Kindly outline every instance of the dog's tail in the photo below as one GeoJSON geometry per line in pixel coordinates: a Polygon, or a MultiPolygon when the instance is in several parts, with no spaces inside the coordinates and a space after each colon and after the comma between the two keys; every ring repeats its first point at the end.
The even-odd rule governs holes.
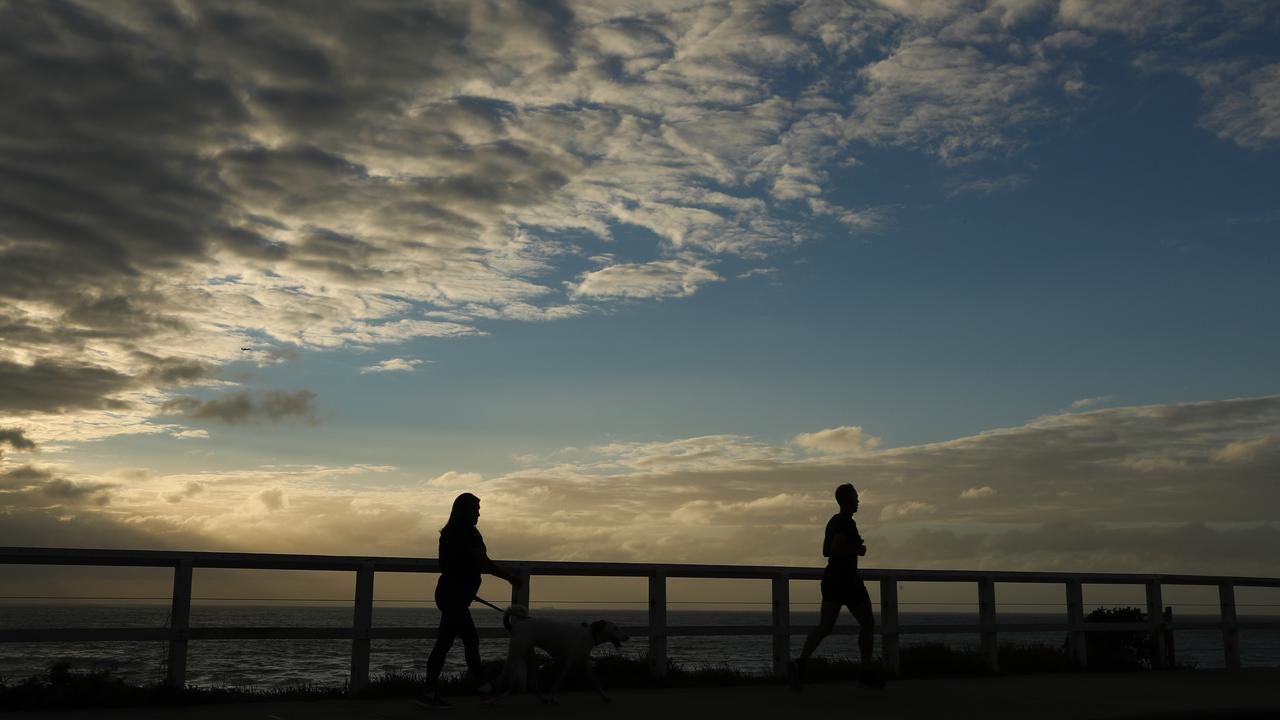
{"type": "Polygon", "coordinates": [[[523,605],[515,604],[508,607],[503,614],[503,626],[509,632],[516,621],[530,618],[529,610],[523,605]]]}

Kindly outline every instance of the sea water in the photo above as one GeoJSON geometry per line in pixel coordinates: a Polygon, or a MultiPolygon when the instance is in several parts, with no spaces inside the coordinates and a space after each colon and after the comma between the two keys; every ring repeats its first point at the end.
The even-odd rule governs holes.
{"type": "MultiPolygon", "coordinates": [[[[351,640],[197,640],[188,644],[188,683],[208,687],[274,688],[339,685],[348,680],[351,640]]],[[[0,677],[7,683],[43,673],[54,663],[67,662],[76,671],[108,671],[130,683],[145,684],[161,681],[168,650],[165,642],[0,643],[0,677]]],[[[102,627],[163,628],[170,622],[167,605],[0,605],[0,628],[79,628],[102,627]]],[[[212,605],[192,607],[191,627],[351,627],[354,614],[350,605],[325,607],[212,605]]],[[[726,667],[749,673],[767,673],[771,667],[771,636],[738,636],[668,637],[668,658],[689,668],[726,667]]],[[[372,640],[370,674],[423,672],[433,640],[372,640]]],[[[1221,632],[1214,630],[1185,630],[1174,633],[1177,661],[1201,668],[1220,668],[1224,663],[1221,632]]],[[[1280,665],[1280,618],[1250,617],[1252,621],[1275,620],[1275,628],[1240,630],[1242,663],[1247,667],[1280,665]]],[[[770,625],[768,610],[668,610],[668,625],[770,625]]],[[[572,622],[610,619],[624,628],[648,625],[644,609],[560,609],[534,607],[536,615],[572,622]]],[[[434,626],[439,620],[435,607],[374,607],[374,627],[434,626]]],[[[901,612],[901,625],[977,624],[976,613],[901,612]]],[[[956,648],[977,647],[977,634],[902,634],[901,645],[940,643],[956,648]]],[[[1067,634],[1063,631],[1001,632],[999,641],[1062,647],[1067,634]]],[[[856,635],[836,633],[824,641],[817,656],[857,658],[856,635]]],[[[1065,623],[1065,613],[999,613],[1000,623],[1065,623]]],[[[477,604],[471,610],[477,626],[501,626],[501,614],[477,604]]],[[[481,640],[482,657],[501,658],[506,653],[504,639],[481,640]]],[[[643,658],[647,651],[646,638],[638,637],[625,644],[620,652],[626,657],[643,658]]],[[[464,663],[460,642],[449,655],[445,672],[462,672],[464,663]]],[[[813,611],[793,610],[790,623],[800,627],[817,623],[813,611]]],[[[792,635],[792,655],[798,654],[804,636],[792,635]]],[[[596,656],[618,652],[610,645],[596,649],[596,656]]],[[[847,613],[839,622],[845,627],[854,626],[847,613]]]]}

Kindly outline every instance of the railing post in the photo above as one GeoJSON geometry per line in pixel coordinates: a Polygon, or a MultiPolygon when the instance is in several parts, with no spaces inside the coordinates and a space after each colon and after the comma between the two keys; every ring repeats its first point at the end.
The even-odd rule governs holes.
{"type": "Polygon", "coordinates": [[[998,651],[998,641],[996,627],[996,613],[995,584],[993,578],[986,577],[978,582],[979,606],[979,619],[981,627],[980,640],[982,655],[986,664],[991,671],[995,672],[999,670],[998,651]]]}
{"type": "Polygon", "coordinates": [[[896,574],[889,573],[881,582],[880,602],[882,633],[882,650],[885,666],[885,671],[891,676],[898,676],[901,671],[901,667],[899,639],[899,612],[896,574]]]}
{"type": "Polygon", "coordinates": [[[1161,587],[1159,579],[1153,579],[1146,582],[1147,619],[1150,627],[1151,663],[1153,670],[1166,667],[1166,653],[1164,632],[1165,628],[1161,587]]]}
{"type": "Polygon", "coordinates": [[[656,570],[649,575],[649,594],[648,615],[649,633],[648,642],[649,668],[651,677],[658,679],[665,679],[667,668],[667,617],[666,574],[656,570]]]}
{"type": "Polygon", "coordinates": [[[1235,600],[1234,583],[1230,581],[1224,581],[1219,584],[1219,591],[1221,612],[1220,617],[1223,640],[1225,667],[1230,670],[1238,670],[1241,666],[1237,610],[1235,600]]]}
{"type": "Polygon", "coordinates": [[[1072,664],[1078,668],[1084,668],[1087,664],[1087,655],[1086,634],[1084,630],[1084,620],[1082,582],[1074,578],[1067,581],[1066,586],[1066,594],[1068,625],[1068,647],[1072,664]]]}
{"type": "Polygon", "coordinates": [[[170,630],[166,681],[169,687],[177,689],[184,689],[186,671],[192,588],[193,562],[189,559],[182,559],[175,565],[171,605],[170,630]]]}
{"type": "Polygon", "coordinates": [[[777,678],[785,677],[786,671],[786,664],[790,659],[790,617],[789,576],[784,573],[773,576],[772,581],[772,619],[773,641],[773,673],[777,678]]]}
{"type": "Polygon", "coordinates": [[[521,605],[528,609],[530,604],[530,573],[528,569],[524,567],[516,567],[513,574],[519,579],[520,583],[518,586],[513,586],[511,593],[511,605],[521,605]]]}
{"type": "Polygon", "coordinates": [[[374,578],[374,567],[372,562],[363,562],[357,572],[354,602],[354,617],[349,692],[357,693],[367,688],[369,680],[370,650],[370,640],[372,621],[374,578]]]}

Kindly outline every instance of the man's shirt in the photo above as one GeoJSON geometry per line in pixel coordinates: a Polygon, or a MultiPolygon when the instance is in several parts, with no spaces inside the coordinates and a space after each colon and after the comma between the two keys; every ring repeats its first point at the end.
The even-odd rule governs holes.
{"type": "Polygon", "coordinates": [[[858,558],[856,550],[863,542],[852,517],[837,512],[827,523],[823,544],[823,556],[828,558],[828,569],[844,572],[856,573],[858,568],[858,558]],[[832,557],[831,552],[834,535],[843,535],[847,546],[855,551],[850,554],[839,557],[832,557]]]}

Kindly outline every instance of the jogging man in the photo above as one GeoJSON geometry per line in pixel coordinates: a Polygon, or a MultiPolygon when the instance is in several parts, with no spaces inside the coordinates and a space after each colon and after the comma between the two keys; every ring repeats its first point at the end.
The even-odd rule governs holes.
{"type": "Polygon", "coordinates": [[[822,599],[819,625],[808,635],[799,657],[787,664],[788,681],[792,690],[798,692],[802,689],[806,663],[823,639],[832,632],[842,607],[847,607],[860,625],[858,641],[861,658],[860,686],[877,689],[884,688],[884,682],[873,666],[874,630],[875,622],[869,594],[858,572],[858,557],[866,555],[867,549],[852,517],[859,507],[858,493],[851,483],[839,485],[834,494],[840,510],[827,523],[823,544],[823,555],[829,559],[820,583],[822,599]]]}

